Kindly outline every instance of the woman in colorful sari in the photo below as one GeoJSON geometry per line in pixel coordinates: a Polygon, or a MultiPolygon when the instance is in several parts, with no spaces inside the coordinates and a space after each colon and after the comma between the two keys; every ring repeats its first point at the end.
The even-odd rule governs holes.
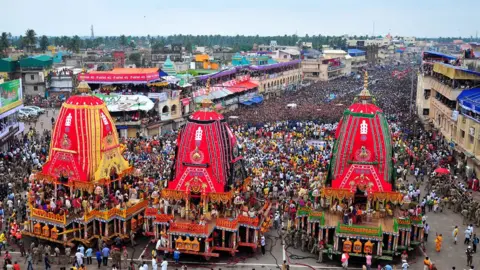
{"type": "Polygon", "coordinates": [[[435,238],[436,251],[439,252],[440,252],[442,244],[443,238],[442,239],[442,234],[438,234],[440,235],[437,235],[436,240],[435,238]]]}

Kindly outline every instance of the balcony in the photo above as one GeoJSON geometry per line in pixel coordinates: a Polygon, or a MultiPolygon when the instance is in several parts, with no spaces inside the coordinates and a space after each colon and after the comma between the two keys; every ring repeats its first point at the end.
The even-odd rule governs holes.
{"type": "Polygon", "coordinates": [[[454,89],[451,87],[447,85],[442,83],[437,79],[433,77],[427,76],[425,77],[424,78],[424,85],[428,85],[427,84],[431,86],[431,89],[433,89],[447,98],[452,101],[457,99],[457,98],[464,89],[454,89]]]}
{"type": "Polygon", "coordinates": [[[328,68],[328,72],[331,72],[345,68],[345,64],[342,64],[338,66],[329,66],[328,68]]]}
{"type": "Polygon", "coordinates": [[[453,110],[438,100],[436,99],[432,99],[431,103],[437,110],[450,119],[451,119],[452,114],[453,110]]]}

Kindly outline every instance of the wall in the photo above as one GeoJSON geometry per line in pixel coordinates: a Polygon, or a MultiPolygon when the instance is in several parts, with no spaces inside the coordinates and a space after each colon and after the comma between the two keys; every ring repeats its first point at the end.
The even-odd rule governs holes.
{"type": "Polygon", "coordinates": [[[423,122],[428,115],[423,115],[424,113],[424,109],[430,109],[430,100],[432,95],[431,92],[431,88],[430,80],[424,80],[424,78],[423,74],[419,74],[418,76],[417,85],[416,104],[417,110],[417,114],[423,122]],[[430,95],[429,93],[428,98],[425,98],[425,91],[426,89],[430,90],[430,95]]]}
{"type": "Polygon", "coordinates": [[[44,75],[43,72],[38,72],[23,72],[22,80],[24,84],[31,84],[44,83],[45,81],[44,75]]]}
{"type": "Polygon", "coordinates": [[[182,117],[182,112],[181,103],[178,97],[175,99],[168,98],[167,100],[158,103],[158,111],[161,117],[161,121],[166,121],[176,119],[182,117]],[[171,110],[173,105],[176,105],[176,113],[174,114],[173,115],[171,110]],[[163,109],[166,105],[168,108],[168,113],[163,113],[163,109]]]}
{"type": "Polygon", "coordinates": [[[45,94],[45,89],[46,91],[45,85],[24,85],[23,87],[24,91],[24,95],[40,95],[43,97],[45,94]],[[35,88],[35,87],[37,87],[36,91],[35,88]]]}

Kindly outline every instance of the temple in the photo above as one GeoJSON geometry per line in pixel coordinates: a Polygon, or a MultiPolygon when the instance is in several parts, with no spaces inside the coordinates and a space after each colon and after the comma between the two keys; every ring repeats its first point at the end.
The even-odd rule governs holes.
{"type": "Polygon", "coordinates": [[[178,249],[183,253],[202,256],[207,259],[219,256],[221,251],[235,255],[239,247],[246,247],[255,250],[261,233],[266,232],[272,224],[269,217],[270,203],[259,204],[254,201],[245,202],[242,196],[250,183],[243,165],[243,157],[239,155],[236,139],[222,115],[211,109],[213,103],[205,98],[201,103],[201,108],[190,116],[187,123],[178,134],[175,162],[170,180],[167,188],[162,190],[160,201],[154,201],[154,207],[146,209],[146,216],[145,231],[154,237],[154,241],[160,241],[160,250],[171,251],[178,249]],[[171,205],[175,204],[180,206],[180,213],[170,212],[163,205],[171,205]]]}
{"type": "Polygon", "coordinates": [[[335,134],[336,139],[329,167],[328,176],[324,185],[315,189],[312,195],[317,198],[314,207],[302,207],[297,210],[295,223],[296,233],[302,232],[317,238],[327,252],[329,257],[347,252],[350,256],[363,257],[367,254],[371,254],[375,260],[389,261],[405,250],[411,250],[414,246],[418,246],[423,240],[423,230],[422,217],[415,208],[410,208],[410,201],[406,200],[402,194],[395,191],[392,155],[392,141],[389,127],[382,110],[375,105],[373,97],[368,89],[368,75],[366,71],[364,87],[356,98],[354,102],[344,113],[340,121],[335,134]]]}
{"type": "Polygon", "coordinates": [[[93,240],[100,238],[108,240],[114,237],[128,238],[130,231],[136,231],[143,222],[143,212],[149,202],[134,194],[124,201],[110,195],[122,188],[124,184],[128,185],[128,178],[132,169],[122,155],[123,148],[119,143],[118,135],[115,127],[106,105],[102,100],[94,96],[86,94],[90,89],[85,82],[81,82],[77,89],[84,94],[70,97],[62,106],[53,130],[49,157],[42,170],[35,175],[35,179],[31,179],[33,183],[33,187],[28,194],[29,207],[28,220],[25,224],[24,233],[42,239],[63,244],[69,244],[73,242],[80,242],[86,245],[91,245],[93,240]]]}

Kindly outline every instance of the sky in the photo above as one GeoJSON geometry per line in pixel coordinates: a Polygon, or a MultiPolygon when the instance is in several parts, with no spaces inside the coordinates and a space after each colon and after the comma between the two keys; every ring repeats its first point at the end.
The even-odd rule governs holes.
{"type": "Polygon", "coordinates": [[[400,1],[382,0],[365,0],[361,1],[345,0],[223,0],[104,0],[83,0],[79,1],[59,0],[3,0],[1,5],[3,11],[0,20],[0,32],[11,32],[13,36],[24,34],[27,29],[34,29],[38,35],[57,36],[64,35],[90,36],[90,28],[93,24],[95,36],[140,35],[162,36],[181,34],[258,35],[262,36],[292,34],[303,35],[367,35],[385,35],[390,32],[392,35],[426,37],[452,36],[475,37],[480,28],[477,18],[480,0],[404,0],[400,1]]]}

